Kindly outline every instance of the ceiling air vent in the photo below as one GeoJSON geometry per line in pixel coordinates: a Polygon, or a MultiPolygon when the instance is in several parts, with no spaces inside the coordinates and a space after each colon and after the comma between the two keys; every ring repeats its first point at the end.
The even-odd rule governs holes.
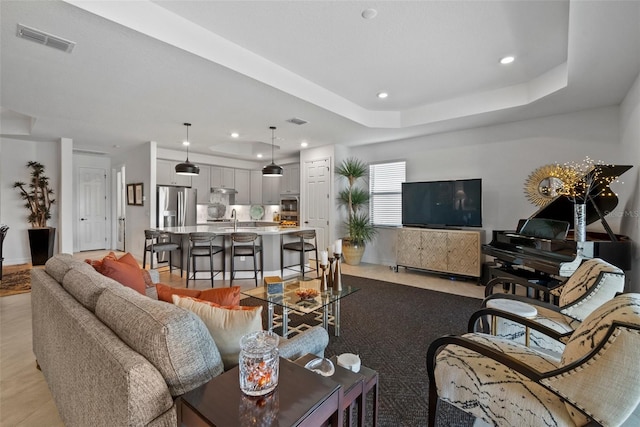
{"type": "Polygon", "coordinates": [[[296,117],[292,118],[285,121],[298,125],[302,125],[308,123],[308,121],[298,118],[294,118],[296,117]]]}
{"type": "Polygon", "coordinates": [[[52,35],[33,28],[27,27],[21,24],[18,24],[17,29],[17,36],[24,39],[33,41],[50,47],[59,50],[69,53],[72,51],[76,43],[52,35]]]}

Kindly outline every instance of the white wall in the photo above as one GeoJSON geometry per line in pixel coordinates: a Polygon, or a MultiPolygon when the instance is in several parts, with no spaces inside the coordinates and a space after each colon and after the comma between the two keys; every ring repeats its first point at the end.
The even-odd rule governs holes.
{"type": "MultiPolygon", "coordinates": [[[[536,207],[528,202],[524,194],[524,182],[531,172],[542,165],[570,161],[582,161],[586,156],[609,163],[630,164],[628,150],[620,141],[620,110],[617,106],[579,112],[449,133],[352,149],[351,154],[367,162],[376,162],[388,160],[407,160],[407,181],[420,181],[475,178],[483,179],[483,226],[486,242],[491,239],[491,230],[515,229],[519,219],[528,217],[536,211],[536,207]]],[[[395,265],[395,229],[380,229],[376,241],[367,246],[363,262],[395,265]]],[[[621,207],[627,203],[633,191],[637,191],[637,184],[612,186],[619,194],[621,207]]],[[[615,233],[620,233],[620,217],[611,216],[607,218],[615,233]]],[[[601,230],[600,225],[592,225],[588,230],[601,230]]]]}
{"type": "Polygon", "coordinates": [[[134,149],[128,151],[112,158],[112,164],[117,167],[124,165],[126,169],[126,184],[139,183],[143,183],[143,192],[144,202],[143,206],[126,206],[126,215],[125,239],[126,251],[132,253],[137,259],[141,260],[143,255],[144,247],[144,230],[156,225],[155,224],[155,176],[151,181],[151,173],[152,153],[153,151],[153,163],[155,164],[155,142],[148,142],[134,149]]]}
{"type": "MultiPolygon", "coordinates": [[[[0,223],[7,224],[9,228],[3,247],[4,265],[21,264],[31,262],[27,229],[31,227],[27,221],[28,211],[24,206],[24,201],[20,198],[18,190],[13,188],[13,183],[17,181],[28,183],[30,178],[30,169],[26,168],[27,161],[37,161],[45,165],[45,173],[50,179],[50,186],[54,191],[56,200],[60,192],[60,146],[58,142],[44,142],[28,141],[6,138],[0,138],[1,155],[0,160],[0,223]]],[[[59,228],[59,206],[55,203],[52,208],[52,216],[47,225],[59,228]]],[[[57,252],[59,238],[57,234],[54,252],[57,252]]],[[[65,203],[71,203],[71,200],[67,198],[65,203]]]]}
{"type": "Polygon", "coordinates": [[[628,163],[634,165],[634,169],[629,171],[624,178],[627,187],[626,191],[629,195],[625,202],[621,202],[612,215],[620,216],[620,227],[621,233],[630,237],[634,242],[633,267],[629,277],[627,291],[640,292],[640,163],[640,74],[621,105],[620,124],[622,146],[628,163]]]}

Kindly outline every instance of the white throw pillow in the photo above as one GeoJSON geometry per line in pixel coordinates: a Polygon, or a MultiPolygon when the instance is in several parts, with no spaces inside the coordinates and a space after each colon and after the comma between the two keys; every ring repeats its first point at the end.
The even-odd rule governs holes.
{"type": "Polygon", "coordinates": [[[201,318],[209,331],[221,355],[226,371],[238,365],[238,358],[240,350],[240,338],[248,333],[262,330],[262,307],[224,306],[190,297],[172,295],[173,304],[191,311],[201,318]]]}

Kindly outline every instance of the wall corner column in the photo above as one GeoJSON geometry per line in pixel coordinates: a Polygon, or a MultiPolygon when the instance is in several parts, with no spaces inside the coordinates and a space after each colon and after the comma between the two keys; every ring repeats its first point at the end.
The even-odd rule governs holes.
{"type": "Polygon", "coordinates": [[[73,140],[69,138],[61,138],[59,142],[60,148],[60,189],[57,199],[57,203],[59,215],[58,226],[59,230],[58,235],[59,249],[60,253],[67,253],[72,254],[74,247],[74,233],[73,220],[74,216],[73,173],[73,140]]]}

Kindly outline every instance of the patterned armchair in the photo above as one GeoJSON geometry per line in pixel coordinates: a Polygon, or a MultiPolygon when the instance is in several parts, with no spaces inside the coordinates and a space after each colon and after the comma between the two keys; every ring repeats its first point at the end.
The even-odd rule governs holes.
{"type": "MultiPolygon", "coordinates": [[[[527,303],[537,309],[537,314],[531,320],[547,328],[531,331],[529,337],[530,345],[559,354],[563,352],[565,343],[573,332],[590,313],[605,302],[610,300],[618,293],[623,292],[625,281],[624,272],[615,266],[601,259],[596,258],[585,261],[565,283],[553,291],[559,296],[559,306],[522,296],[502,293],[492,294],[491,287],[501,283],[496,278],[487,289],[488,295],[481,306],[486,307],[497,301],[514,300],[527,303]]],[[[475,319],[469,323],[469,331],[477,330],[486,332],[521,343],[525,343],[527,332],[517,316],[513,322],[504,316],[504,312],[494,308],[485,308],[482,312],[483,316],[478,316],[479,321],[476,325],[475,319]],[[501,319],[491,323],[487,321],[492,315],[501,319]]]]}
{"type": "MultiPolygon", "coordinates": [[[[429,378],[429,426],[435,425],[438,398],[491,424],[502,426],[531,426],[552,425],[556,426],[619,425],[625,421],[640,402],[640,294],[622,294],[606,302],[590,314],[570,336],[560,359],[506,339],[481,333],[471,333],[460,336],[447,336],[437,339],[430,345],[427,355],[427,367],[429,378]]],[[[533,322],[529,322],[532,328],[537,325],[533,322]]]]}

